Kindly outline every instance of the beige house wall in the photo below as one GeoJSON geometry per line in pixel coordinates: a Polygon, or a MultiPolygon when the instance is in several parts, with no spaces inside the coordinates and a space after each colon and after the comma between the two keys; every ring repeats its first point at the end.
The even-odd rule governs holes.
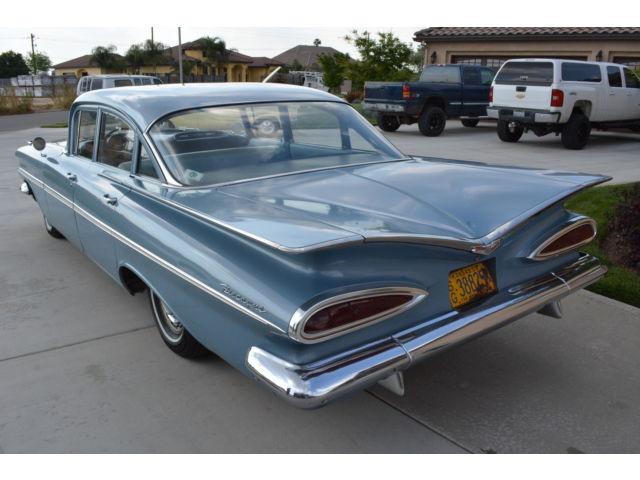
{"type": "Polygon", "coordinates": [[[429,41],[425,50],[424,63],[429,64],[433,63],[431,57],[434,52],[436,53],[435,63],[451,63],[454,56],[488,56],[492,55],[499,56],[559,56],[584,57],[588,60],[595,61],[598,52],[602,51],[602,61],[613,61],[615,57],[640,57],[640,41],[624,40],[589,40],[517,41],[478,41],[453,42],[443,41],[429,41]]]}

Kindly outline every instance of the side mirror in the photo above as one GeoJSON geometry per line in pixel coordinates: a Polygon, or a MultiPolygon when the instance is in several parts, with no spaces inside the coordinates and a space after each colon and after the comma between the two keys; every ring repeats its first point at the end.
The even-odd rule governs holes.
{"type": "Polygon", "coordinates": [[[36,150],[41,151],[46,147],[46,141],[41,137],[37,137],[32,141],[32,145],[36,150]]]}

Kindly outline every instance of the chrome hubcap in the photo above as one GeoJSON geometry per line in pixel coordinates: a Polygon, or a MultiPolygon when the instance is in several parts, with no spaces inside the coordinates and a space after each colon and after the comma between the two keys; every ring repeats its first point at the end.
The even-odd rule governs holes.
{"type": "Polygon", "coordinates": [[[179,320],[171,311],[167,305],[154,294],[153,297],[153,306],[160,329],[167,339],[173,342],[178,342],[182,337],[184,330],[184,328],[179,320]]]}

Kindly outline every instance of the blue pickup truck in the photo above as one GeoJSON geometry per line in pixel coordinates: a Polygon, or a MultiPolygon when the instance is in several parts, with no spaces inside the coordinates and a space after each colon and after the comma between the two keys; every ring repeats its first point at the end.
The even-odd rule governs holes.
{"type": "Polygon", "coordinates": [[[444,130],[447,118],[460,118],[465,127],[474,127],[479,123],[479,118],[487,115],[486,108],[489,103],[489,91],[495,72],[490,68],[481,66],[453,64],[455,65],[431,65],[424,68],[418,82],[365,82],[364,109],[377,115],[379,127],[384,131],[391,132],[397,130],[401,124],[412,124],[417,122],[421,133],[426,136],[438,136],[444,130]]]}

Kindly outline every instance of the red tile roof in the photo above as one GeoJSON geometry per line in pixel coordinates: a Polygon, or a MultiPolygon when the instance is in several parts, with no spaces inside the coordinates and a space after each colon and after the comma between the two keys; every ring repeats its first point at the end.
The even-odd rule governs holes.
{"type": "Polygon", "coordinates": [[[640,27],[431,27],[419,31],[414,34],[414,41],[445,40],[453,41],[476,40],[503,40],[507,41],[537,39],[565,39],[570,36],[579,39],[614,39],[612,38],[640,40],[640,27]]]}

